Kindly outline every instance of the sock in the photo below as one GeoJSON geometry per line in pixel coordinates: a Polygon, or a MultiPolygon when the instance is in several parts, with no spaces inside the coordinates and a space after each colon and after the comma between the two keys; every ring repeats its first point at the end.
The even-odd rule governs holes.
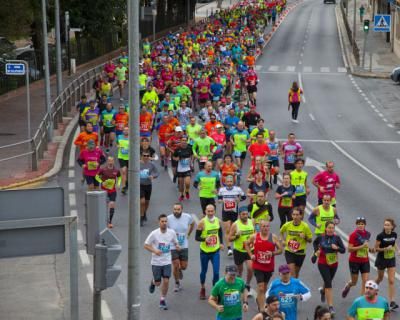
{"type": "Polygon", "coordinates": [[[109,220],[111,224],[114,215],[115,209],[114,208],[110,208],[109,213],[110,217],[109,215],[109,220]]]}

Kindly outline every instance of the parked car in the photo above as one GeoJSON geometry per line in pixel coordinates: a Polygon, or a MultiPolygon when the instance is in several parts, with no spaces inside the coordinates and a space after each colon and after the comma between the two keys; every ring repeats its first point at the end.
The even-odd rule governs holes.
{"type": "Polygon", "coordinates": [[[390,76],[393,81],[397,83],[400,83],[400,67],[395,67],[397,68],[394,68],[391,74],[391,76],[390,76]]]}

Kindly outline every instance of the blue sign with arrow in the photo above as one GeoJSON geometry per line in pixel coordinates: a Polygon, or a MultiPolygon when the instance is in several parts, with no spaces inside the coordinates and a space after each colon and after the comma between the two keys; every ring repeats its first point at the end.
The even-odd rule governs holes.
{"type": "Polygon", "coordinates": [[[22,63],[7,63],[6,65],[6,69],[5,71],[6,75],[25,75],[26,70],[25,69],[25,65],[22,63]]]}
{"type": "Polygon", "coordinates": [[[390,32],[391,28],[391,15],[375,15],[374,18],[374,31],[377,32],[390,32]]]}

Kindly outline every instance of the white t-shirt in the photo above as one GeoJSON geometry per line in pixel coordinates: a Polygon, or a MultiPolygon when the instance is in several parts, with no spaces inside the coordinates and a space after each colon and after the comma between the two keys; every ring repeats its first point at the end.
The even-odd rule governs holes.
{"type": "Polygon", "coordinates": [[[164,232],[161,232],[160,227],[150,233],[146,240],[145,239],[145,244],[150,245],[154,248],[162,251],[162,254],[159,256],[153,253],[152,252],[151,265],[158,266],[162,266],[171,264],[171,246],[178,242],[176,234],[172,229],[168,229],[164,232]]]}
{"type": "MultiPolygon", "coordinates": [[[[179,244],[182,249],[187,248],[188,248],[188,243],[187,236],[190,225],[193,223],[193,219],[191,215],[187,213],[182,213],[181,217],[180,218],[176,218],[173,214],[168,215],[168,227],[174,231],[176,232],[177,239],[179,244]]],[[[175,250],[175,246],[173,243],[171,246],[171,250],[175,250]]]]}

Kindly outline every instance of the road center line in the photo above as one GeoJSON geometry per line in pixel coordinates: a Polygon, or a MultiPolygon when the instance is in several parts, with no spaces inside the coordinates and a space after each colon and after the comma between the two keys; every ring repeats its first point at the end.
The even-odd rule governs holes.
{"type": "Polygon", "coordinates": [[[313,114],[309,113],[309,115],[312,121],[315,121],[315,116],[314,118],[313,114]]]}
{"type": "Polygon", "coordinates": [[[90,259],[86,252],[86,250],[79,250],[79,254],[81,262],[83,266],[89,266],[90,264],[90,259]]]}
{"type": "Polygon", "coordinates": [[[69,202],[70,208],[73,207],[77,206],[76,205],[76,197],[75,193],[69,193],[69,202]]]}
{"type": "MultiPolygon", "coordinates": [[[[304,91],[304,87],[303,86],[301,73],[299,71],[298,76],[299,87],[304,91]]],[[[304,93],[303,92],[302,99],[303,97],[303,102],[306,103],[306,98],[304,93]]]]}
{"type": "MultiPolygon", "coordinates": [[[[75,164],[76,148],[74,144],[73,144],[70,150],[69,159],[69,167],[71,168],[75,168],[75,164]]],[[[80,130],[79,125],[74,134],[73,140],[71,141],[75,141],[76,137],[80,134],[79,133],[80,130]]]]}

